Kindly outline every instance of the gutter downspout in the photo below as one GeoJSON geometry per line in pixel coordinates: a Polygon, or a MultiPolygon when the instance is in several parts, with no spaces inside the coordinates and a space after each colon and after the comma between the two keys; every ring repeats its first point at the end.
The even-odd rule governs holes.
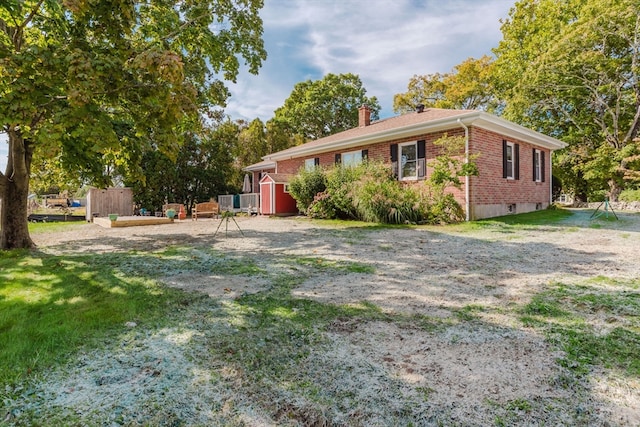
{"type": "Polygon", "coordinates": [[[550,149],[549,162],[549,176],[550,174],[549,183],[550,196],[549,203],[549,207],[551,207],[553,203],[553,181],[552,160],[553,154],[555,150],[550,149]]]}
{"type": "MultiPolygon", "coordinates": [[[[466,174],[465,179],[465,221],[468,222],[470,221],[470,199],[469,201],[470,187],[469,182],[470,176],[466,174]]],[[[458,117],[457,121],[460,126],[464,128],[465,132],[465,164],[469,164],[469,129],[458,117]]]]}

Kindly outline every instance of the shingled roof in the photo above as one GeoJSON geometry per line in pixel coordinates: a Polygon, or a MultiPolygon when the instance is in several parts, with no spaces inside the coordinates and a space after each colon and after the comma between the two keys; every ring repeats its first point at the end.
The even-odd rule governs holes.
{"type": "Polygon", "coordinates": [[[471,110],[454,110],[429,108],[419,112],[414,112],[377,121],[351,129],[268,155],[262,158],[267,161],[276,161],[313,155],[330,151],[348,149],[360,146],[433,132],[441,131],[457,127],[469,126],[475,126],[494,131],[506,136],[523,140],[553,150],[563,148],[566,144],[554,138],[544,135],[483,111],[471,110]]]}

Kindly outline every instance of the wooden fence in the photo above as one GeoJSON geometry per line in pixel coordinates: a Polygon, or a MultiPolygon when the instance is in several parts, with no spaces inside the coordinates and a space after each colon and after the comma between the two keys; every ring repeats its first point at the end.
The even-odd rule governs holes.
{"type": "Polygon", "coordinates": [[[86,217],[87,221],[92,221],[94,216],[104,217],[110,214],[117,214],[121,216],[130,216],[134,214],[133,190],[129,188],[109,188],[107,189],[90,189],[87,195],[86,217]]]}

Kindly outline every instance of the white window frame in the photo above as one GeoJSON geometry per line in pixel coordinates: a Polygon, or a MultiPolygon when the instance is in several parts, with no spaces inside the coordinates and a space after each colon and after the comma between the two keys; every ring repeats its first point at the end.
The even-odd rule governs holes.
{"type": "Polygon", "coordinates": [[[399,180],[418,180],[418,150],[417,141],[399,144],[398,145],[398,176],[399,180]],[[415,164],[415,174],[411,176],[404,176],[403,172],[405,172],[403,168],[406,162],[403,162],[403,148],[410,146],[415,147],[415,159],[411,161],[415,164]]]}
{"type": "Polygon", "coordinates": [[[507,153],[505,153],[507,165],[507,179],[514,180],[515,178],[515,143],[507,141],[506,145],[507,153]],[[509,151],[511,154],[511,159],[509,159],[509,151]]]}
{"type": "Polygon", "coordinates": [[[316,168],[315,159],[316,158],[308,158],[310,159],[305,159],[305,170],[308,171],[312,171],[316,168]]]}
{"type": "Polygon", "coordinates": [[[535,149],[534,160],[534,166],[535,182],[542,182],[542,151],[537,149],[535,149]]]}
{"type": "Polygon", "coordinates": [[[362,150],[357,150],[359,151],[354,151],[341,154],[341,166],[346,167],[356,166],[362,163],[362,150]]]}

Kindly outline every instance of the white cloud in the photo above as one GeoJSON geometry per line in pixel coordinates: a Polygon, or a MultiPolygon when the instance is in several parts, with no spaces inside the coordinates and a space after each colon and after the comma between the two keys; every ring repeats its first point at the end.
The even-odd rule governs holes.
{"type": "Polygon", "coordinates": [[[268,57],[258,77],[242,74],[237,85],[230,85],[233,97],[226,111],[234,118],[271,118],[274,110],[282,105],[296,83],[309,79],[320,79],[328,73],[353,73],[359,75],[370,96],[377,96],[383,108],[382,116],[392,115],[392,96],[405,90],[412,75],[447,72],[466,58],[490,54],[501,38],[499,19],[506,17],[513,0],[462,0],[445,2],[430,0],[349,0],[303,0],[299,1],[279,0],[266,0],[262,15],[265,29],[264,36],[268,57]]]}

